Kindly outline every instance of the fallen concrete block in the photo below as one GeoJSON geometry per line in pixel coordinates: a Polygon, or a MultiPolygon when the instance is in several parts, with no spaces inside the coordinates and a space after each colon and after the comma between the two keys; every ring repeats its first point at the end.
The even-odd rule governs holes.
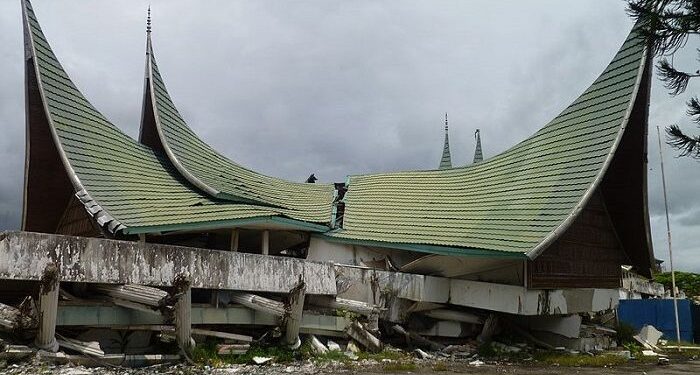
{"type": "Polygon", "coordinates": [[[216,346],[218,355],[242,354],[245,354],[250,348],[250,344],[220,344],[216,346]]]}
{"type": "Polygon", "coordinates": [[[352,338],[362,345],[369,351],[374,352],[378,352],[382,350],[383,346],[380,340],[378,339],[364,328],[361,324],[355,321],[347,328],[346,333],[352,338]]]}
{"type": "Polygon", "coordinates": [[[659,340],[664,334],[651,325],[646,325],[641,328],[639,333],[632,337],[639,342],[647,349],[659,351],[659,349],[657,346],[659,340]]]}
{"type": "Polygon", "coordinates": [[[339,344],[331,340],[329,340],[327,344],[328,350],[331,351],[341,351],[341,348],[339,344]]]}
{"type": "Polygon", "coordinates": [[[76,351],[86,355],[101,357],[105,355],[104,351],[100,348],[99,343],[95,341],[87,342],[82,341],[74,339],[66,338],[57,339],[59,346],[68,349],[76,351]]]}
{"type": "Polygon", "coordinates": [[[346,352],[357,353],[359,353],[361,350],[355,341],[351,340],[352,341],[349,341],[346,347],[346,352]]]}
{"type": "Polygon", "coordinates": [[[36,322],[30,317],[22,313],[18,308],[0,303],[0,329],[8,331],[13,331],[36,327],[36,322]]]}
{"type": "Polygon", "coordinates": [[[226,332],[221,332],[202,329],[194,328],[190,331],[193,335],[197,335],[213,337],[242,342],[252,342],[253,338],[250,336],[237,334],[226,332]]]}
{"type": "Polygon", "coordinates": [[[310,335],[310,343],[313,350],[316,354],[324,354],[328,352],[330,350],[314,335],[310,335]]]}
{"type": "Polygon", "coordinates": [[[264,364],[272,360],[273,359],[272,357],[268,357],[254,356],[252,359],[253,362],[258,365],[264,364]]]}
{"type": "Polygon", "coordinates": [[[433,356],[420,349],[415,349],[414,352],[418,358],[425,360],[432,359],[433,357],[433,356]]]}
{"type": "Polygon", "coordinates": [[[169,295],[166,291],[157,288],[141,285],[132,284],[118,285],[103,284],[95,286],[94,289],[98,292],[116,299],[132,302],[156,308],[166,305],[169,295]]]}
{"type": "Polygon", "coordinates": [[[445,346],[436,342],[427,339],[416,333],[407,331],[399,325],[393,325],[393,330],[405,338],[407,344],[416,344],[430,349],[431,350],[437,351],[444,350],[445,346]]]}
{"type": "Polygon", "coordinates": [[[31,348],[27,346],[21,345],[7,345],[2,352],[0,350],[0,360],[11,360],[15,361],[24,359],[34,354],[35,351],[31,348]]]}

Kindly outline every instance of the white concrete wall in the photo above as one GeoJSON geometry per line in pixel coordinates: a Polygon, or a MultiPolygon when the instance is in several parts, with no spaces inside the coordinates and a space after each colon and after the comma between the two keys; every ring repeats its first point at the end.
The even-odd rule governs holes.
{"type": "Polygon", "coordinates": [[[346,265],[361,266],[384,269],[382,265],[384,260],[388,258],[391,263],[396,267],[400,267],[423,255],[423,254],[402,250],[361,246],[337,243],[328,241],[321,238],[311,237],[307,259],[315,261],[330,262],[346,265]]]}

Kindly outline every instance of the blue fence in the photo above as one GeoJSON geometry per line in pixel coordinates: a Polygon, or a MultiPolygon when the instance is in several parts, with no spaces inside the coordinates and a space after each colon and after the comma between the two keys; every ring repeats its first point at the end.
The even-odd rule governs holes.
{"type": "MultiPolygon", "coordinates": [[[[638,330],[643,326],[648,324],[653,326],[663,332],[663,338],[669,340],[676,340],[674,309],[672,299],[642,299],[638,300],[620,300],[618,311],[618,315],[619,321],[629,324],[638,330]]],[[[681,340],[692,343],[694,334],[691,301],[684,299],[678,301],[679,324],[680,330],[681,340]]]]}

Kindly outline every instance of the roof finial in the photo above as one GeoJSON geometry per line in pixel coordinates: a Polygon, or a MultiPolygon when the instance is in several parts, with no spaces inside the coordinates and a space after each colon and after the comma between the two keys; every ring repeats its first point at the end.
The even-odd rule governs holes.
{"type": "Polygon", "coordinates": [[[439,165],[439,169],[445,169],[452,168],[451,157],[449,146],[448,122],[448,116],[445,112],[445,133],[443,151],[442,157],[439,165]]]}
{"type": "Polygon", "coordinates": [[[476,141],[476,146],[474,156],[473,163],[478,163],[483,161],[483,154],[480,135],[480,129],[476,129],[475,133],[474,133],[476,141]]]}
{"type": "Polygon", "coordinates": [[[146,31],[150,34],[151,30],[151,14],[150,3],[148,7],[147,25],[146,31]]]}

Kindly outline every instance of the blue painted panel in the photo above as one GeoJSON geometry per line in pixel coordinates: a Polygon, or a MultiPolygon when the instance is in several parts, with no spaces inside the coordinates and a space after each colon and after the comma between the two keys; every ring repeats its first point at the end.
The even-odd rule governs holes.
{"type": "MultiPolygon", "coordinates": [[[[644,300],[620,300],[618,311],[618,316],[620,321],[629,324],[638,330],[643,326],[648,324],[653,326],[664,333],[663,338],[669,340],[676,340],[673,300],[669,299],[646,299],[644,300]]],[[[681,338],[682,341],[693,342],[693,322],[691,310],[691,301],[687,300],[678,300],[679,323],[681,338]]]]}

